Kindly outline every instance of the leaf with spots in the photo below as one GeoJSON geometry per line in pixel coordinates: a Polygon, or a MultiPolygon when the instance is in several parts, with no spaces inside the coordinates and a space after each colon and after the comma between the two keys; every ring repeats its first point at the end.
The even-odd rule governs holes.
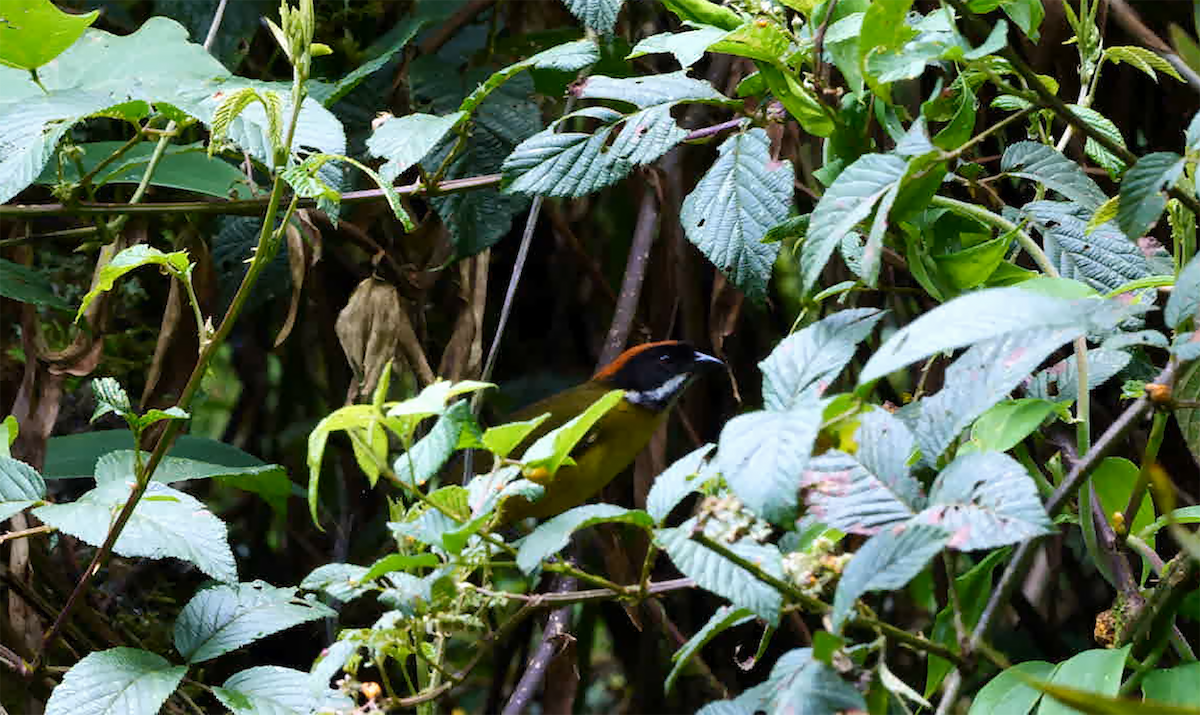
{"type": "Polygon", "coordinates": [[[857,347],[870,333],[885,313],[873,308],[859,308],[840,311],[794,333],[779,343],[767,358],[758,364],[763,376],[763,390],[764,406],[770,410],[786,410],[821,396],[854,355],[857,347]]]}
{"type": "Polygon", "coordinates": [[[753,300],[765,299],[768,280],[780,247],[778,243],[762,243],[767,230],[786,220],[792,205],[793,170],[790,162],[771,159],[770,141],[764,129],[755,128],[735,135],[721,143],[718,157],[683,203],[680,216],[687,238],[740,289],[753,300]]]}
{"type": "Polygon", "coordinates": [[[949,547],[962,551],[993,549],[1052,532],[1052,523],[1039,497],[1036,485],[1023,466],[1008,455],[998,452],[985,452],[965,455],[956,459],[939,474],[931,490],[929,506],[917,516],[918,521],[939,526],[950,532],[949,547]]]}
{"type": "Polygon", "coordinates": [[[946,371],[942,390],[906,406],[898,413],[916,436],[924,461],[933,464],[967,426],[1016,388],[1035,368],[1060,347],[1083,334],[1084,329],[1080,327],[1020,331],[976,344],[963,353],[946,371]]]}
{"type": "Polygon", "coordinates": [[[887,527],[903,523],[919,512],[926,502],[919,483],[909,474],[908,460],[914,446],[914,438],[905,425],[886,411],[874,410],[863,415],[855,438],[858,448],[855,454],[832,450],[812,459],[803,477],[808,512],[822,523],[846,532],[872,535],[887,527]]]}

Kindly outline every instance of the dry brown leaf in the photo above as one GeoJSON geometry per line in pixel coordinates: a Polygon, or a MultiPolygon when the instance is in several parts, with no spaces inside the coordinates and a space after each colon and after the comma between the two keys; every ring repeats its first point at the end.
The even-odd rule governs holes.
{"type": "Polygon", "coordinates": [[[458,264],[459,274],[458,294],[464,304],[458,314],[452,334],[443,353],[437,373],[446,379],[457,380],[477,377],[482,367],[483,349],[483,314],[486,303],[488,261],[491,250],[486,250],[479,254],[458,264]]]}
{"type": "Polygon", "coordinates": [[[359,396],[366,396],[372,393],[383,369],[394,356],[399,339],[401,309],[399,295],[395,287],[389,283],[371,277],[360,282],[336,320],[335,329],[344,352],[354,372],[359,396]]]}

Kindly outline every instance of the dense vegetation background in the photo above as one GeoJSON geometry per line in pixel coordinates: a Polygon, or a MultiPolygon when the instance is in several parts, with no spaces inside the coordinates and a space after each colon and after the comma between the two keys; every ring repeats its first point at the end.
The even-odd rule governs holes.
{"type": "Polygon", "coordinates": [[[542,1],[303,2],[286,10],[262,1],[61,2],[0,0],[0,407],[9,449],[0,466],[0,706],[14,713],[411,711],[688,712],[1196,712],[1200,479],[1195,170],[1200,155],[1198,9],[1186,2],[1018,0],[542,1]],[[592,505],[568,513],[525,538],[489,523],[500,495],[538,493],[530,469],[558,463],[587,430],[566,431],[536,454],[508,455],[522,428],[486,430],[511,409],[583,379],[630,344],[680,338],[727,361],[728,373],[694,385],[644,455],[592,505]]]}

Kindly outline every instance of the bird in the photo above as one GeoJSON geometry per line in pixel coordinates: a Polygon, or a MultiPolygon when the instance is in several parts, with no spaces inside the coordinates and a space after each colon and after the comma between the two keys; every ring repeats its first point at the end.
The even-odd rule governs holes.
{"type": "Polygon", "coordinates": [[[533,419],[544,414],[550,415],[522,443],[514,453],[518,454],[542,436],[580,414],[598,399],[616,388],[624,392],[620,401],[600,418],[571,454],[575,464],[561,466],[555,474],[544,479],[525,475],[546,487],[543,495],[533,502],[520,495],[512,495],[499,505],[497,524],[508,525],[528,517],[547,519],[586,502],[631,464],[666,418],[682,393],[700,375],[724,367],[723,361],[697,350],[685,342],[671,340],[643,344],[630,348],[598,371],[586,382],[550,396],[518,411],[508,418],[513,422],[533,419]]]}

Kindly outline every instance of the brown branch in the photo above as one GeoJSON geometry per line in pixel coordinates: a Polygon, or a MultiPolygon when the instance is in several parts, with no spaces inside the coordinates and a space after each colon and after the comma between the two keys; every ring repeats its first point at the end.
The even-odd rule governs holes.
{"type": "MultiPolygon", "coordinates": [[[[563,606],[552,612],[547,620],[541,643],[529,661],[514,691],[502,711],[502,715],[518,715],[526,711],[529,703],[538,689],[553,658],[561,651],[563,640],[570,637],[568,631],[572,610],[571,606],[563,606]]],[[[568,594],[574,590],[577,580],[569,576],[560,576],[555,589],[556,593],[568,594]]]]}
{"type": "Polygon", "coordinates": [[[658,234],[658,224],[659,214],[656,194],[651,183],[645,181],[637,219],[622,284],[613,318],[598,363],[603,366],[613,361],[622,351],[627,342],[637,309],[641,291],[654,242],[658,234]]]}
{"type": "Polygon", "coordinates": [[[451,17],[424,41],[419,47],[420,54],[425,55],[434,54],[464,26],[471,22],[486,9],[494,4],[495,0],[474,0],[463,7],[451,17]]]}
{"type": "MultiPolygon", "coordinates": [[[[244,200],[146,203],[139,204],[83,202],[67,205],[60,203],[32,205],[0,205],[0,217],[33,218],[55,216],[79,216],[178,213],[239,215],[261,214],[268,204],[269,197],[244,200]]],[[[501,182],[500,173],[442,181],[431,192],[420,181],[394,188],[399,196],[413,196],[454,193],[495,186],[501,182]]],[[[340,200],[344,206],[385,200],[384,191],[379,189],[345,192],[340,200]]],[[[315,199],[300,199],[296,208],[311,208],[316,206],[315,199]]]]}

